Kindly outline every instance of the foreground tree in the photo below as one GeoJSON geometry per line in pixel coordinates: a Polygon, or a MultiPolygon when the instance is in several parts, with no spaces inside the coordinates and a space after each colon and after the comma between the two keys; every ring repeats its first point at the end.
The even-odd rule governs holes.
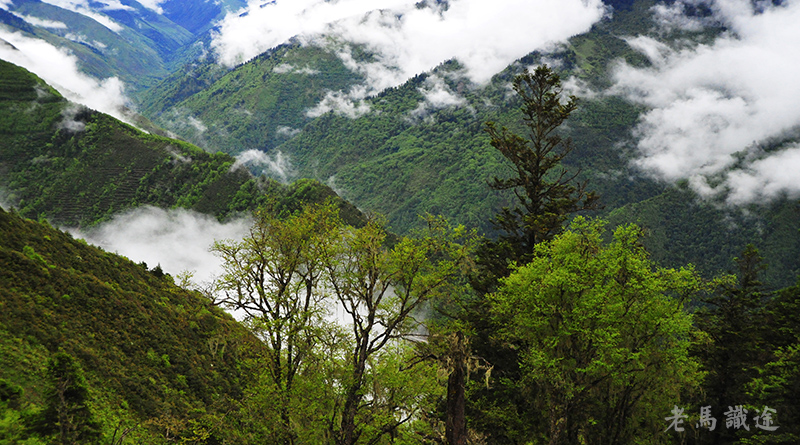
{"type": "Polygon", "coordinates": [[[328,265],[328,279],[334,295],[345,312],[352,331],[352,342],[347,353],[348,367],[343,383],[344,393],[340,425],[334,432],[335,442],[340,445],[352,445],[356,443],[376,443],[383,435],[392,434],[402,424],[412,420],[417,413],[408,407],[401,409],[393,400],[387,405],[367,396],[367,386],[372,362],[404,339],[419,333],[424,329],[415,316],[421,312],[427,302],[446,293],[457,278],[462,275],[473,246],[473,240],[462,227],[453,229],[442,219],[429,217],[427,229],[415,237],[404,238],[389,249],[385,244],[387,234],[382,223],[372,220],[364,227],[343,232],[339,251],[328,265]],[[369,419],[384,419],[378,424],[370,424],[369,419]],[[387,408],[391,415],[377,416],[378,411],[387,412],[387,408]]]}
{"type": "Polygon", "coordinates": [[[324,265],[341,226],[335,206],[309,206],[282,219],[266,210],[260,212],[248,236],[239,242],[217,241],[212,249],[223,261],[224,273],[216,283],[220,303],[244,314],[244,320],[267,344],[267,372],[271,387],[261,389],[271,394],[270,403],[279,412],[280,426],[273,429],[273,441],[293,444],[299,435],[294,427],[299,419],[293,420],[290,405],[303,398],[295,389],[297,379],[307,361],[319,347],[327,325],[324,318],[327,310],[324,288],[321,279],[325,270],[324,265]]]}
{"type": "Polygon", "coordinates": [[[507,179],[494,178],[489,187],[499,190],[513,190],[519,203],[515,208],[504,208],[493,222],[502,232],[501,237],[513,250],[513,259],[522,262],[529,260],[535,245],[540,242],[551,239],[560,232],[567,217],[575,212],[597,208],[597,194],[587,191],[585,183],[576,183],[577,173],[570,174],[561,165],[562,161],[573,149],[571,139],[564,139],[557,131],[577,107],[577,98],[570,95],[564,103],[560,77],[545,65],[536,68],[533,73],[526,71],[514,78],[513,87],[522,102],[522,120],[527,129],[527,138],[511,132],[505,127],[498,129],[495,123],[488,122],[485,129],[491,138],[491,145],[502,153],[513,165],[516,175],[507,179]]]}
{"type": "Polygon", "coordinates": [[[698,366],[688,355],[692,327],[691,316],[683,309],[687,300],[698,289],[699,281],[692,269],[673,270],[655,267],[640,244],[641,230],[634,226],[617,228],[612,244],[604,245],[601,240],[601,224],[577,218],[569,231],[536,246],[534,259],[504,279],[498,292],[490,296],[494,317],[504,325],[498,337],[518,348],[523,385],[533,387],[539,397],[531,401],[546,420],[546,435],[549,444],[586,443],[620,444],[632,442],[634,438],[664,431],[663,419],[685,390],[697,384],[698,366]]]}
{"type": "Polygon", "coordinates": [[[492,221],[500,232],[498,241],[486,240],[478,251],[478,271],[470,281],[479,296],[468,304],[460,316],[476,334],[471,340],[475,354],[491,363],[496,377],[491,392],[476,384],[472,397],[477,400],[473,405],[473,421],[494,440],[516,441],[528,437],[528,432],[536,427],[526,405],[527,399],[536,396],[521,386],[518,351],[495,342],[492,336],[506,321],[489,319],[490,308],[487,300],[481,297],[496,290],[499,280],[510,273],[512,263],[525,264],[533,259],[537,243],[549,240],[561,232],[565,221],[576,212],[598,208],[598,196],[576,180],[578,173],[569,173],[561,164],[573,149],[572,143],[558,132],[578,105],[575,96],[564,97],[560,77],[547,66],[539,66],[533,72],[525,71],[514,78],[513,87],[521,104],[521,125],[527,132],[521,136],[492,122],[487,123],[486,130],[491,139],[491,145],[509,161],[514,173],[510,178],[494,178],[489,185],[496,190],[513,190],[517,205],[504,208],[492,221]]]}
{"type": "Polygon", "coordinates": [[[262,211],[248,237],[239,242],[217,242],[213,249],[224,261],[225,273],[217,283],[220,302],[245,314],[245,320],[267,345],[266,366],[267,384],[254,389],[249,403],[273,443],[376,443],[405,434],[403,429],[422,418],[424,411],[432,411],[438,387],[434,363],[404,366],[411,356],[409,339],[426,331],[417,316],[425,312],[427,303],[456,287],[474,246],[474,237],[461,228],[451,228],[444,220],[431,217],[425,230],[412,237],[389,240],[383,223],[375,218],[359,229],[343,225],[333,205],[311,206],[282,218],[262,211]],[[339,324],[332,321],[331,313],[339,313],[339,324]]]}

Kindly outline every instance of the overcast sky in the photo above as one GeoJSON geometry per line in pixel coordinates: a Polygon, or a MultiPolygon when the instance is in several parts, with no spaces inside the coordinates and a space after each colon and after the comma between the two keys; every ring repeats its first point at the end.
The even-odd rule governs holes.
{"type": "MultiPolygon", "coordinates": [[[[785,1],[783,7],[762,1],[760,11],[753,8],[749,0],[716,0],[712,5],[715,20],[725,25],[729,31],[708,45],[695,45],[679,49],[671,48],[654,39],[634,36],[629,41],[651,59],[653,67],[639,70],[623,64],[616,71],[616,91],[653,109],[643,115],[635,134],[640,154],[634,165],[668,182],[687,178],[695,189],[705,195],[721,196],[733,204],[763,202],[786,193],[796,196],[800,190],[800,145],[790,144],[777,151],[764,152],[761,148],[770,142],[797,133],[800,121],[800,1],[785,1]]],[[[674,25],[696,29],[699,23],[679,14],[681,2],[662,18],[670,19],[674,25]]]]}

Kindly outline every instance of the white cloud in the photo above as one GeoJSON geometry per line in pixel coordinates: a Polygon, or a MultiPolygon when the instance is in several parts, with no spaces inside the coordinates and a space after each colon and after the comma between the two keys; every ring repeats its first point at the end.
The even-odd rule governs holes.
{"type": "Polygon", "coordinates": [[[292,128],[288,126],[279,126],[276,130],[277,135],[290,138],[295,136],[301,132],[301,130],[299,129],[292,128]]]}
{"type": "Polygon", "coordinates": [[[367,95],[364,87],[354,87],[347,93],[339,91],[329,91],[318,105],[305,112],[308,117],[315,118],[323,115],[331,111],[337,114],[343,115],[353,119],[367,114],[371,109],[368,103],[364,101],[367,95]]]}
{"type": "Polygon", "coordinates": [[[281,63],[283,64],[278,65],[273,68],[273,72],[279,74],[283,74],[293,72],[294,68],[291,64],[285,63],[281,63]]]}
{"type": "Polygon", "coordinates": [[[64,35],[65,38],[77,43],[79,43],[90,46],[102,51],[107,48],[107,45],[99,41],[95,40],[90,41],[85,35],[72,33],[68,33],[64,35]]]}
{"type": "Polygon", "coordinates": [[[800,193],[800,145],[795,144],[793,146],[753,162],[745,168],[733,171],[728,176],[727,185],[730,189],[729,202],[736,204],[741,204],[766,200],[768,201],[784,194],[795,197],[800,193]]]}
{"type": "Polygon", "coordinates": [[[432,110],[441,109],[451,107],[458,107],[468,104],[465,98],[452,91],[445,81],[439,76],[433,75],[426,78],[423,86],[417,89],[423,96],[423,101],[419,103],[418,107],[411,112],[412,117],[420,118],[425,116],[432,110]]]}
{"type": "Polygon", "coordinates": [[[146,262],[150,268],[160,264],[164,271],[174,276],[183,271],[195,271],[195,281],[200,282],[207,282],[222,272],[220,259],[208,250],[215,240],[230,239],[240,240],[249,233],[252,221],[246,218],[222,223],[210,216],[182,209],[165,210],[153,207],[143,207],[116,216],[110,221],[88,231],[70,230],[74,236],[81,238],[108,251],[117,253],[137,262],[146,262]]]}
{"type": "Polygon", "coordinates": [[[661,29],[666,31],[670,31],[675,29],[689,31],[701,31],[704,25],[704,19],[697,17],[691,17],[686,15],[686,4],[680,1],[670,4],[660,4],[653,6],[654,20],[661,29]]]}
{"type": "Polygon", "coordinates": [[[167,0],[137,0],[138,3],[147,8],[150,9],[159,14],[163,14],[163,10],[160,5],[167,0]]]}
{"type": "Polygon", "coordinates": [[[0,189],[0,206],[3,210],[8,211],[16,207],[12,204],[12,200],[9,195],[8,192],[1,188],[0,189]]]}
{"type": "Polygon", "coordinates": [[[4,46],[0,46],[0,58],[23,67],[36,74],[70,100],[85,105],[90,108],[109,114],[121,120],[125,120],[125,110],[129,101],[124,93],[124,83],[115,77],[99,80],[82,73],[79,69],[77,58],[63,50],[51,45],[43,40],[28,38],[19,33],[13,33],[0,29],[0,38],[12,44],[17,50],[4,46]]]}
{"type": "Polygon", "coordinates": [[[53,29],[67,29],[67,25],[65,23],[58,21],[43,19],[36,17],[23,15],[14,13],[15,15],[30,24],[36,26],[53,29]]]}
{"type": "MultiPolygon", "coordinates": [[[[447,7],[417,7],[418,0],[277,0],[269,3],[253,0],[245,10],[230,14],[220,23],[220,31],[213,38],[212,46],[222,64],[234,65],[245,61],[296,36],[303,42],[334,47],[346,63],[366,77],[366,93],[373,94],[389,87],[398,85],[414,75],[430,70],[444,61],[455,58],[463,64],[470,79],[479,83],[485,82],[513,61],[531,52],[585,31],[606,12],[601,0],[450,0],[447,7]],[[347,48],[353,44],[362,46],[375,55],[375,60],[369,63],[355,62],[347,48]]],[[[359,91],[352,91],[347,94],[351,102],[359,100],[359,91]]],[[[335,102],[342,97],[334,95],[327,99],[335,102]]]]}
{"type": "Polygon", "coordinates": [[[652,108],[643,115],[635,132],[638,142],[639,156],[636,165],[662,179],[669,181],[688,178],[698,191],[705,194],[725,193],[729,202],[740,203],[777,195],[773,191],[786,181],[764,179],[769,173],[780,179],[788,174],[800,182],[798,170],[789,170],[795,164],[774,162],[769,159],[795,160],[789,149],[752,156],[757,147],[785,136],[800,126],[800,81],[797,76],[800,59],[800,3],[796,2],[782,6],[762,6],[764,11],[754,11],[748,0],[720,0],[712,4],[716,19],[725,24],[729,31],[711,44],[675,50],[648,37],[631,38],[630,43],[649,57],[653,63],[651,68],[636,68],[623,64],[616,70],[616,85],[613,91],[652,108]],[[742,166],[740,160],[743,153],[747,155],[742,166]]]}
{"type": "Polygon", "coordinates": [[[287,63],[283,63],[273,68],[273,72],[279,74],[292,73],[308,75],[315,75],[319,73],[319,71],[306,66],[302,68],[297,68],[287,63]]]}
{"type": "Polygon", "coordinates": [[[230,170],[234,170],[244,167],[260,169],[260,173],[275,177],[283,183],[287,183],[292,178],[296,176],[296,172],[288,157],[280,151],[276,151],[274,155],[270,155],[262,151],[253,149],[242,152],[236,156],[236,161],[230,170]]]}
{"type": "Polygon", "coordinates": [[[7,10],[8,10],[10,6],[13,6],[13,1],[11,0],[0,0],[0,9],[7,10]]]}
{"type": "Polygon", "coordinates": [[[65,129],[71,132],[82,132],[85,128],[85,123],[77,120],[76,119],[77,114],[82,110],[82,106],[77,104],[73,104],[62,109],[62,120],[58,126],[61,129],[65,129]]]}
{"type": "MultiPolygon", "coordinates": [[[[107,16],[91,8],[90,0],[42,0],[46,3],[71,11],[81,14],[94,20],[114,32],[119,32],[124,28],[107,16]]],[[[96,3],[103,5],[101,9],[108,10],[134,10],[131,7],[124,5],[118,0],[100,0],[96,3]]]]}
{"type": "Polygon", "coordinates": [[[207,126],[199,119],[193,116],[188,116],[187,119],[188,124],[195,128],[198,131],[202,133],[207,131],[207,126]]]}

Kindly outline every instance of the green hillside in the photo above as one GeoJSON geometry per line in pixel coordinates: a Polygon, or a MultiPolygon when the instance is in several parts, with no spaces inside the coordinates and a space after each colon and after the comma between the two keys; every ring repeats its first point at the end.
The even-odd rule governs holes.
{"type": "Polygon", "coordinates": [[[211,64],[191,65],[174,74],[142,96],[142,113],[158,124],[207,149],[235,153],[250,149],[267,150],[290,138],[311,119],[305,115],[306,111],[317,104],[328,91],[344,90],[360,81],[360,76],[350,71],[336,55],[316,47],[288,44],[265,53],[229,72],[211,64]]]}
{"type": "Polygon", "coordinates": [[[208,300],[175,286],[170,277],[124,258],[104,252],[55,229],[0,210],[0,314],[0,443],[46,443],[33,440],[23,441],[29,434],[25,429],[48,404],[47,397],[54,383],[47,375],[48,360],[63,352],[72,358],[85,376],[90,412],[101,430],[102,443],[110,443],[117,427],[117,441],[124,430],[132,429],[125,443],[167,443],[176,438],[188,439],[206,431],[218,441],[228,433],[221,419],[244,395],[251,380],[243,366],[248,357],[254,357],[261,345],[227,314],[210,305],[208,300]]]}
{"type": "MultiPolygon", "coordinates": [[[[277,150],[288,156],[300,175],[328,183],[361,208],[385,214],[393,230],[403,233],[420,223],[418,215],[425,212],[444,215],[452,221],[492,234],[491,216],[515,199],[511,193],[503,194],[490,190],[486,184],[495,176],[508,176],[512,166],[491,146],[484,130],[486,121],[494,121],[520,133],[520,113],[506,86],[523,67],[547,60],[556,65],[563,79],[575,77],[597,92],[611,86],[610,68],[620,57],[632,65],[645,66],[649,61],[629,46],[624,36],[657,33],[651,10],[653,0],[615,2],[614,16],[597,23],[589,32],[572,38],[566,46],[545,55],[533,52],[494,77],[488,86],[478,87],[458,76],[459,63],[451,61],[367,100],[372,111],[354,119],[331,112],[310,121],[304,113],[320,99],[322,88],[341,88],[356,80],[355,74],[338,67],[333,56],[315,47],[281,47],[227,73],[203,64],[178,74],[149,92],[147,116],[211,150],[238,151],[255,148],[270,152],[277,150]],[[438,106],[425,102],[425,91],[442,82],[464,101],[458,106],[438,106]],[[314,83],[319,75],[277,74],[273,70],[282,64],[319,69],[341,80],[331,84],[314,83]],[[202,132],[189,123],[188,117],[200,119],[202,132]],[[278,135],[280,125],[294,130],[278,135]]],[[[576,149],[565,161],[566,166],[599,193],[604,210],[596,214],[610,217],[614,223],[638,222],[653,234],[648,246],[662,264],[674,266],[692,262],[707,276],[730,267],[730,259],[748,243],[756,243],[772,261],[768,281],[778,286],[790,285],[800,271],[800,261],[792,253],[798,244],[798,211],[795,202],[780,201],[768,206],[756,205],[740,209],[702,200],[686,190],[648,178],[628,165],[634,150],[632,131],[644,109],[618,96],[599,94],[582,99],[566,126],[564,134],[573,138],[576,149]]],[[[707,40],[722,30],[708,29],[700,32],[676,31],[662,38],[707,40]]]]}
{"type": "MultiPolygon", "coordinates": [[[[182,207],[223,218],[234,213],[251,211],[269,201],[277,201],[280,205],[294,207],[300,200],[317,202],[337,196],[330,188],[312,180],[299,181],[287,186],[263,177],[256,178],[243,168],[232,169],[236,159],[223,153],[211,154],[184,142],[145,133],[111,117],[68,102],[36,76],[10,63],[0,61],[0,137],[3,141],[0,153],[0,186],[23,215],[36,218],[45,218],[63,225],[91,225],[125,209],[146,204],[167,208],[182,207]]],[[[347,217],[354,221],[361,217],[354,207],[337,198],[347,217]]]]}
{"type": "Polygon", "coordinates": [[[8,8],[11,12],[3,10],[0,14],[0,26],[5,26],[12,30],[19,30],[27,37],[41,39],[76,56],[83,71],[98,79],[117,77],[125,83],[128,94],[133,94],[142,89],[150,87],[186,62],[195,58],[199,50],[192,45],[211,27],[212,20],[223,16],[222,7],[216,3],[204,2],[180,2],[180,8],[171,2],[163,16],[135,2],[128,2],[125,8],[108,8],[102,11],[119,29],[113,30],[85,15],[52,4],[34,0],[14,1],[8,8]],[[17,16],[29,17],[56,22],[59,26],[35,26],[23,20],[17,16]],[[189,19],[185,14],[193,12],[200,14],[189,19]],[[171,16],[181,23],[172,21],[171,16]]]}

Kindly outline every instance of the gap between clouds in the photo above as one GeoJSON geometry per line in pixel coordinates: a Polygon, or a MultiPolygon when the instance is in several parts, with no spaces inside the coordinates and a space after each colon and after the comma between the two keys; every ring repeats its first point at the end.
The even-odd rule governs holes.
{"type": "MultiPolygon", "coordinates": [[[[685,178],[700,195],[722,197],[732,204],[744,204],[800,193],[800,147],[794,143],[775,149],[770,147],[781,140],[796,135],[800,124],[800,81],[797,76],[800,63],[800,3],[794,2],[778,6],[761,3],[755,7],[747,0],[717,0],[710,4],[715,19],[729,30],[710,44],[700,44],[690,48],[674,49],[652,38],[641,36],[629,39],[629,43],[648,57],[653,65],[648,68],[637,68],[621,63],[615,70],[615,86],[611,90],[649,108],[634,131],[639,155],[634,165],[662,180],[674,182],[685,178]]],[[[699,1],[684,1],[695,5],[699,1]]]]}

